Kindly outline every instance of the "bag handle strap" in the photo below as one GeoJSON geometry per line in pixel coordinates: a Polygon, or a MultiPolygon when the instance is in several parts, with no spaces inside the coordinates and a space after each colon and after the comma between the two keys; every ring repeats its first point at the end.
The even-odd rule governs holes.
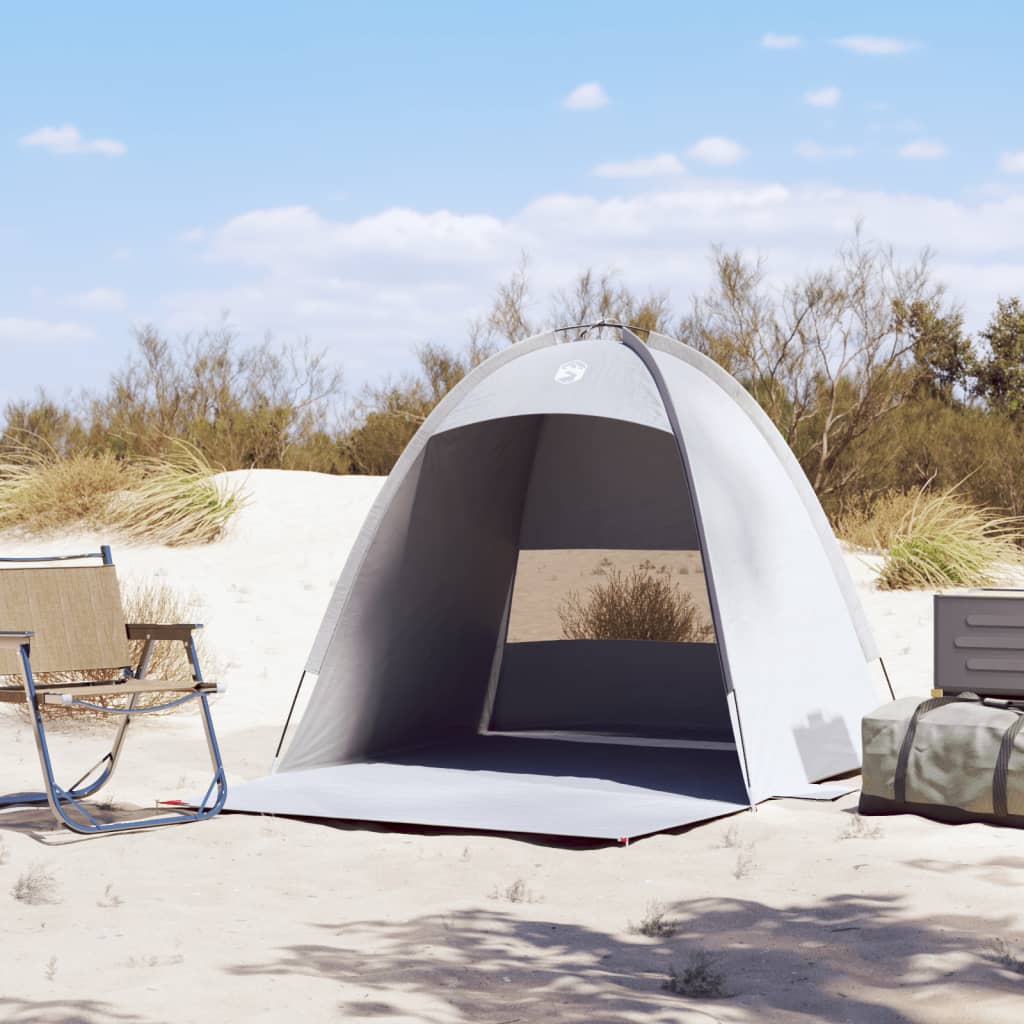
{"type": "Polygon", "coordinates": [[[933,698],[920,703],[915,709],[911,717],[898,754],[894,783],[894,795],[896,802],[906,803],[907,770],[918,723],[921,717],[936,708],[960,701],[980,703],[982,699],[973,693],[963,693],[954,696],[933,698]]]}
{"type": "Polygon", "coordinates": [[[996,815],[1004,816],[1008,815],[1008,780],[1009,764],[1013,751],[1016,737],[1024,725],[1024,712],[1014,707],[1007,707],[1017,713],[1017,718],[1008,728],[1003,735],[996,762],[993,778],[992,798],[993,810],[996,815]]]}

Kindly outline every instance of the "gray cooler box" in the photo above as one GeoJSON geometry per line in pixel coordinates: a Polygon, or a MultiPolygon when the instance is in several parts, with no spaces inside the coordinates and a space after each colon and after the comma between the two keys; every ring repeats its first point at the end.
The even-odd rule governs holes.
{"type": "Polygon", "coordinates": [[[971,692],[981,695],[1024,698],[1024,591],[981,590],[964,594],[936,595],[934,601],[934,695],[971,692]]]}
{"type": "Polygon", "coordinates": [[[1024,703],[1016,706],[1008,702],[966,694],[930,699],[904,698],[885,705],[862,719],[863,776],[860,812],[866,814],[907,812],[950,822],[986,821],[1024,828],[1024,703]]]}

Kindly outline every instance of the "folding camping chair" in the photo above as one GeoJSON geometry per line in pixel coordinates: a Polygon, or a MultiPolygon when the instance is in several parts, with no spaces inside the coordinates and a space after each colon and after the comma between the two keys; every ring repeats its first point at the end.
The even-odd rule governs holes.
{"type": "Polygon", "coordinates": [[[0,677],[0,701],[27,703],[46,790],[0,796],[0,807],[47,802],[58,822],[79,833],[95,834],[202,820],[219,813],[227,796],[225,775],[207,698],[218,690],[217,684],[203,679],[193,635],[199,624],[126,624],[110,548],[104,545],[98,553],[34,558],[0,558],[0,677]],[[214,774],[203,799],[195,811],[100,823],[82,801],[98,792],[114,774],[130,722],[135,715],[167,709],[194,700],[198,700],[214,774]],[[43,706],[56,704],[121,717],[110,751],[67,789],[56,783],[42,713],[43,706]],[[193,674],[191,680],[150,680],[146,674],[156,641],[182,642],[193,674]],[[151,706],[139,706],[138,700],[144,694],[179,695],[151,706]],[[137,666],[130,665],[129,641],[144,642],[137,666]],[[96,698],[127,697],[118,707],[96,702],[96,698]],[[80,562],[101,559],[101,564],[54,565],[45,563],[80,562]],[[62,680],[70,675],[74,681],[49,681],[49,673],[60,673],[62,680]],[[21,679],[13,686],[10,676],[21,679]]]}

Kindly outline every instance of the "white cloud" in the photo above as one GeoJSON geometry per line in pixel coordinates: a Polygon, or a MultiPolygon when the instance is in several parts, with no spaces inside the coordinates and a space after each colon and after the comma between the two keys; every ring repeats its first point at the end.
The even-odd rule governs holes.
{"type": "Polygon", "coordinates": [[[213,234],[207,255],[214,261],[275,267],[283,257],[301,264],[331,264],[355,259],[369,266],[402,265],[403,259],[449,267],[491,257],[502,232],[502,221],[489,215],[459,215],[446,210],[424,213],[406,208],[393,208],[350,222],[331,221],[306,205],[255,210],[232,219],[213,234]]]}
{"type": "Polygon", "coordinates": [[[941,141],[923,138],[909,142],[899,149],[898,154],[902,159],[929,160],[939,159],[947,155],[947,148],[941,141]]]}
{"type": "Polygon", "coordinates": [[[1007,173],[1024,173],[1024,151],[1002,153],[999,162],[999,169],[1007,173]]]}
{"type": "Polygon", "coordinates": [[[723,166],[737,163],[747,155],[745,149],[735,141],[724,137],[717,136],[703,138],[694,144],[687,152],[690,157],[704,163],[717,166],[723,166]]]}
{"type": "Polygon", "coordinates": [[[795,153],[803,159],[812,160],[831,159],[835,158],[846,159],[851,158],[857,155],[857,147],[850,145],[824,145],[811,141],[802,141],[795,148],[795,153]]]}
{"type": "Polygon", "coordinates": [[[18,317],[0,317],[0,343],[43,344],[57,342],[67,342],[83,340],[92,337],[94,332],[89,328],[81,324],[70,322],[58,322],[18,317]]]}
{"type": "Polygon", "coordinates": [[[777,34],[769,32],[762,35],[760,42],[760,46],[771,49],[792,49],[801,46],[801,38],[796,35],[777,34]]]}
{"type": "Polygon", "coordinates": [[[914,41],[890,37],[863,35],[853,35],[844,37],[834,40],[834,44],[856,54],[864,56],[883,56],[902,55],[918,47],[920,44],[914,41]]]}
{"type": "Polygon", "coordinates": [[[593,168],[592,172],[595,176],[615,179],[646,178],[677,175],[685,172],[685,167],[675,154],[665,153],[648,158],[641,158],[630,161],[602,163],[593,168]]]}
{"type": "Polygon", "coordinates": [[[65,124],[58,127],[45,126],[22,137],[19,142],[22,146],[43,148],[57,155],[99,154],[109,157],[123,156],[127,148],[123,143],[110,139],[84,139],[75,125],[65,124]]]}
{"type": "Polygon", "coordinates": [[[204,240],[206,236],[206,232],[201,227],[195,226],[180,232],[177,237],[179,241],[190,243],[196,243],[204,240]]]}
{"type": "Polygon", "coordinates": [[[197,257],[215,261],[218,284],[164,295],[149,316],[173,334],[216,324],[225,308],[245,335],[256,340],[268,329],[283,337],[308,335],[344,368],[349,388],[410,367],[413,348],[427,338],[460,344],[468,321],[484,312],[499,280],[506,279],[524,250],[531,254],[532,316],[544,327],[544,294],[566,286],[582,267],[620,268],[624,283],[641,292],[666,289],[678,311],[709,283],[708,249],[712,242],[764,255],[773,286],[828,260],[862,218],[868,235],[892,243],[899,258],[913,258],[926,244],[938,251],[937,274],[964,305],[970,326],[984,324],[1000,290],[1012,290],[1007,282],[1024,280],[1024,195],[1019,191],[961,199],[845,188],[828,184],[748,180],[719,172],[638,183],[638,192],[604,198],[583,194],[545,194],[506,216],[408,209],[385,210],[362,218],[331,217],[307,206],[252,210],[212,230],[197,257]]]}
{"type": "Polygon", "coordinates": [[[73,295],[67,300],[69,304],[91,312],[115,312],[123,310],[126,304],[124,296],[119,290],[107,288],[95,288],[90,290],[73,295]]]}
{"type": "Polygon", "coordinates": [[[841,95],[840,89],[835,86],[826,86],[818,89],[809,91],[804,94],[804,102],[810,106],[820,108],[832,108],[838,105],[841,95]]]}
{"type": "Polygon", "coordinates": [[[567,109],[576,111],[583,110],[592,110],[602,108],[608,105],[611,100],[598,82],[583,83],[571,91],[563,100],[563,106],[567,109]]]}

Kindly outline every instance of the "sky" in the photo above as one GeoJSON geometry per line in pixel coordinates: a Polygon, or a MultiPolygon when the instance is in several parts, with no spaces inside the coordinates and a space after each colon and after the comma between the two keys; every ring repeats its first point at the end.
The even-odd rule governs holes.
{"type": "Polygon", "coordinates": [[[1019,57],[1024,8],[1007,3],[644,3],[250,3],[4,5],[0,10],[0,202],[0,400],[30,397],[39,386],[61,397],[102,385],[133,347],[133,328],[150,323],[173,338],[227,322],[248,343],[270,334],[283,343],[307,337],[344,371],[349,389],[410,367],[422,342],[460,343],[524,252],[529,255],[534,317],[543,320],[547,295],[585,267],[615,271],[637,291],[666,290],[680,311],[709,283],[709,248],[717,243],[763,257],[776,284],[824,263],[857,225],[908,260],[929,246],[937,273],[977,330],[999,296],[1024,293],[1024,63],[1019,57]]]}

